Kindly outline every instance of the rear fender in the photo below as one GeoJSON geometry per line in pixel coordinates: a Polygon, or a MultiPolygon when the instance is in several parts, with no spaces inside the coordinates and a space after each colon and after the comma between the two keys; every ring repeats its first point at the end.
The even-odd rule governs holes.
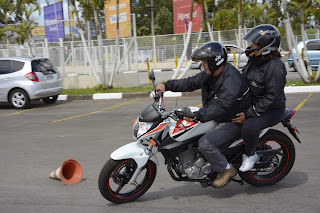
{"type": "Polygon", "coordinates": [[[157,165],[158,165],[158,161],[155,155],[150,156],[145,153],[146,146],[142,145],[140,142],[134,142],[127,144],[119,148],[112,153],[110,157],[114,160],[132,159],[137,163],[138,167],[139,168],[143,167],[147,162],[149,158],[151,160],[157,165]]]}
{"type": "Polygon", "coordinates": [[[289,120],[287,121],[282,121],[283,126],[286,127],[287,127],[287,128],[293,137],[300,143],[301,143],[301,141],[296,133],[296,132],[300,133],[299,132],[293,124],[291,124],[289,120]]]}

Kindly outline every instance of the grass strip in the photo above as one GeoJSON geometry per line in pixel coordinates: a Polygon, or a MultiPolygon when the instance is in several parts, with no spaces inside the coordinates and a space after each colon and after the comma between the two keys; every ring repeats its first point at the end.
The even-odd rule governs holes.
{"type": "MultiPolygon", "coordinates": [[[[154,90],[153,86],[143,87],[120,88],[115,88],[109,89],[102,86],[96,86],[98,87],[83,89],[64,89],[62,95],[69,95],[86,94],[105,93],[129,93],[146,92],[150,92],[154,90]]],[[[305,83],[301,80],[297,81],[288,81],[286,84],[286,86],[309,86],[320,85],[320,82],[308,84],[309,83],[305,83]]]]}

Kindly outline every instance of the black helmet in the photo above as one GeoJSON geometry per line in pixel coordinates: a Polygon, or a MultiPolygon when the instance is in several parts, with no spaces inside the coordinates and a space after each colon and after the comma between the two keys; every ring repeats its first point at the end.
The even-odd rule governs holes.
{"type": "Polygon", "coordinates": [[[209,68],[209,69],[212,73],[214,72],[220,67],[226,64],[227,60],[227,54],[224,46],[218,42],[209,42],[204,44],[199,48],[193,51],[191,58],[194,61],[203,60],[207,60],[209,68]]]}
{"type": "Polygon", "coordinates": [[[280,45],[281,36],[279,31],[275,26],[268,24],[261,24],[263,25],[259,25],[252,29],[245,35],[243,39],[245,40],[259,45],[259,49],[253,50],[249,47],[245,50],[245,52],[247,56],[251,56],[254,54],[257,56],[262,55],[266,55],[270,53],[272,51],[274,51],[278,49],[280,45]]]}

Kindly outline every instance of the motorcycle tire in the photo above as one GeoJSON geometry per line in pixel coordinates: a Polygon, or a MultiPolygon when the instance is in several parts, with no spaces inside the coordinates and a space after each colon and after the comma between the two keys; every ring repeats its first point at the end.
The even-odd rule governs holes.
{"type": "Polygon", "coordinates": [[[100,173],[98,183],[99,188],[100,192],[104,198],[114,203],[125,203],[133,201],[137,199],[145,193],[151,186],[155,178],[157,169],[156,165],[153,161],[149,160],[143,168],[136,180],[136,182],[134,185],[128,184],[128,183],[137,167],[136,162],[132,159],[117,160],[109,159],[103,167],[100,173]]]}
{"type": "Polygon", "coordinates": [[[267,186],[272,185],[280,181],[289,173],[293,166],[295,159],[295,148],[293,143],[289,137],[285,134],[277,130],[271,129],[259,140],[259,142],[256,150],[263,150],[274,149],[278,150],[282,154],[275,154],[270,157],[269,155],[269,160],[265,157],[261,157],[259,161],[256,165],[260,163],[270,163],[269,168],[260,169],[254,168],[247,172],[239,172],[240,177],[247,183],[256,186],[267,186]]]}

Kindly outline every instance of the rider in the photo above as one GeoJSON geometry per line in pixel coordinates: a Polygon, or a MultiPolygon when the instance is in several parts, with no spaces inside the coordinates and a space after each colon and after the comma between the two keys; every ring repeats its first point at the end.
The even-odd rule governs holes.
{"type": "Polygon", "coordinates": [[[247,84],[244,78],[236,68],[227,62],[227,54],[224,46],[217,42],[209,42],[204,44],[193,52],[191,56],[192,60],[202,60],[203,71],[194,76],[177,80],[170,80],[164,84],[159,84],[156,89],[164,92],[168,90],[175,92],[183,92],[201,89],[202,97],[202,103],[203,107],[193,114],[196,116],[192,118],[183,118],[190,122],[197,120],[204,122],[214,120],[220,123],[217,127],[201,137],[198,144],[201,151],[205,157],[211,164],[213,172],[219,172],[213,182],[213,186],[218,188],[226,185],[237,174],[237,170],[227,160],[218,147],[219,146],[239,135],[241,130],[241,125],[232,123],[232,118],[235,118],[237,113],[241,112],[250,106],[250,98],[247,84]]]}
{"type": "Polygon", "coordinates": [[[246,79],[249,86],[253,105],[246,109],[243,113],[239,113],[237,118],[233,119],[234,123],[243,124],[241,132],[245,143],[245,151],[243,155],[242,166],[238,169],[243,172],[249,171],[259,159],[259,157],[255,151],[257,145],[259,140],[259,133],[265,128],[276,125],[281,120],[285,107],[286,98],[284,92],[284,87],[286,83],[286,69],[284,63],[280,60],[281,55],[278,49],[280,45],[281,36],[279,31],[275,26],[268,24],[264,24],[256,27],[251,30],[245,35],[243,39],[252,43],[245,51],[246,54],[249,58],[248,64],[243,68],[242,73],[246,78],[246,79]]]}

